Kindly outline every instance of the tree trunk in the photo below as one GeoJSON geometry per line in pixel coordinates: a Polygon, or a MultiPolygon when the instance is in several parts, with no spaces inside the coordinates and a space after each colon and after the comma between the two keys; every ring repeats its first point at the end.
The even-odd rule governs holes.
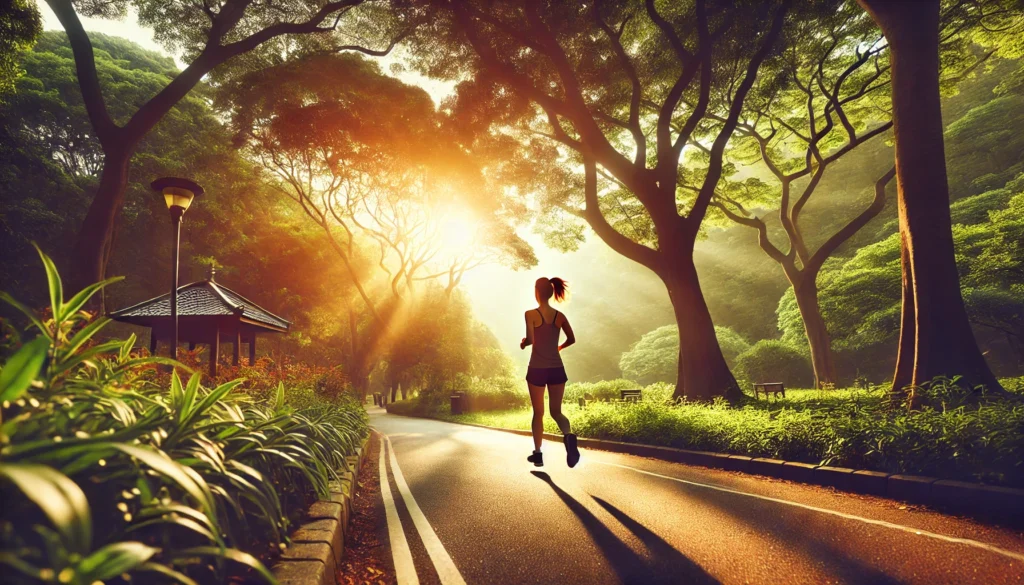
{"type": "Polygon", "coordinates": [[[814,371],[816,388],[822,388],[824,384],[838,385],[838,379],[834,357],[828,331],[820,310],[816,280],[816,275],[806,274],[801,282],[794,283],[794,292],[804,325],[810,351],[812,364],[814,371]]]}
{"type": "Polygon", "coordinates": [[[353,373],[350,379],[353,387],[359,396],[361,401],[365,401],[369,388],[369,379],[368,375],[363,374],[360,372],[353,372],[353,373]]]}
{"type": "Polygon", "coordinates": [[[680,254],[663,280],[666,284],[673,307],[679,332],[680,341],[677,382],[673,398],[683,397],[689,400],[709,400],[722,395],[731,402],[736,402],[742,394],[736,381],[728,367],[719,345],[712,320],[700,286],[696,269],[691,254],[680,254]]]}
{"type": "MultiPolygon", "coordinates": [[[[916,340],[915,310],[914,305],[913,281],[910,269],[909,249],[906,240],[906,233],[901,231],[900,235],[901,269],[901,323],[897,359],[891,394],[892,402],[900,402],[905,395],[906,389],[912,383],[914,370],[914,360],[916,340]]],[[[903,209],[899,208],[901,226],[903,209]]]]}
{"type": "MultiPolygon", "coordinates": [[[[962,376],[965,386],[984,385],[993,390],[1002,390],[977,346],[965,309],[955,262],[944,151],[939,84],[939,0],[860,0],[882,30],[890,46],[893,112],[901,235],[906,243],[908,261],[904,267],[904,281],[909,267],[912,288],[915,343],[911,384],[920,385],[940,376],[962,376]]],[[[906,368],[905,355],[901,355],[896,369],[906,368]]],[[[896,375],[893,384],[903,384],[902,376],[896,375]]]]}
{"type": "Polygon", "coordinates": [[[71,274],[70,291],[76,291],[105,278],[106,268],[111,251],[110,247],[117,218],[122,207],[127,186],[129,165],[133,151],[130,147],[105,152],[103,167],[98,188],[78,233],[74,250],[71,274]]]}

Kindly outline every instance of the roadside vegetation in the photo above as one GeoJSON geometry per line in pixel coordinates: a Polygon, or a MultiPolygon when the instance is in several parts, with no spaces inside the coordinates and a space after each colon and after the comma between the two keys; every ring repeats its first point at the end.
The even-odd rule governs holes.
{"type": "MultiPolygon", "coordinates": [[[[755,401],[748,397],[740,407],[732,407],[721,400],[710,403],[671,403],[672,384],[656,383],[643,388],[643,399],[635,405],[601,401],[618,398],[620,389],[641,387],[626,380],[601,383],[567,384],[564,411],[572,423],[574,432],[583,437],[746,455],[897,473],[915,474],[1024,487],[1024,378],[1002,380],[1011,397],[992,397],[985,393],[967,391],[951,380],[939,379],[915,391],[916,408],[891,404],[887,388],[823,390],[787,390],[786,398],[755,401]],[[577,401],[586,396],[592,399],[582,408],[577,401]]],[[[448,403],[423,397],[388,405],[388,412],[529,431],[532,417],[525,390],[519,390],[517,405],[496,410],[478,410],[462,415],[452,415],[448,403]]],[[[489,403],[491,395],[503,393],[493,388],[481,391],[479,382],[470,387],[472,409],[489,403]],[[485,398],[474,403],[473,391],[485,398]]],[[[545,416],[545,432],[559,433],[554,421],[545,416]]]]}
{"type": "Polygon", "coordinates": [[[240,578],[275,582],[266,568],[285,546],[293,522],[301,517],[313,500],[329,496],[329,485],[367,434],[366,412],[350,397],[327,401],[308,389],[294,394],[280,381],[272,392],[249,396],[244,379],[237,379],[206,388],[197,374],[181,379],[182,364],[134,351],[135,339],[93,341],[108,322],[82,310],[91,297],[110,281],[88,287],[68,300],[63,299],[61,281],[50,259],[41,253],[48,277],[51,307],[40,315],[3,293],[2,299],[22,311],[32,324],[25,334],[9,328],[4,339],[4,359],[0,375],[0,486],[5,510],[0,525],[0,567],[5,583],[44,583],[91,584],[112,579],[184,583],[225,583],[240,578]]]}

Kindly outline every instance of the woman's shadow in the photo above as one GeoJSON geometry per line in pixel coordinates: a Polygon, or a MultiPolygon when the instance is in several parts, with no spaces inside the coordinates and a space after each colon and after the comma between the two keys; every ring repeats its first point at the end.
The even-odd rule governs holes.
{"type": "Polygon", "coordinates": [[[720,583],[718,581],[660,537],[614,506],[599,498],[593,498],[638,538],[650,552],[650,559],[641,557],[622,541],[584,506],[554,483],[546,472],[530,471],[533,475],[545,481],[566,505],[579,519],[622,582],[629,584],[651,584],[658,583],[711,585],[720,583]]]}

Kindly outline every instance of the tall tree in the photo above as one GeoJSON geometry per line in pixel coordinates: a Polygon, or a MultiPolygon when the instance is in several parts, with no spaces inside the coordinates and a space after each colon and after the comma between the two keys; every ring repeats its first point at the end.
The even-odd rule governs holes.
{"type": "Polygon", "coordinates": [[[31,0],[6,0],[0,7],[0,100],[4,99],[3,94],[10,92],[13,88],[15,79],[20,75],[20,69],[17,63],[17,56],[20,51],[30,47],[41,32],[41,19],[38,9],[31,0]]]}
{"type": "Polygon", "coordinates": [[[473,81],[462,84],[457,104],[472,117],[493,107],[496,124],[518,123],[526,139],[524,160],[545,167],[539,174],[546,177],[564,176],[568,178],[541,199],[584,220],[610,248],[656,273],[666,285],[681,333],[676,396],[693,399],[736,398],[741,394],[721,352],[693,261],[694,246],[723,170],[723,154],[762,63],[773,53],[789,11],[789,3],[696,1],[694,5],[631,1],[579,3],[511,1],[439,3],[438,30],[446,48],[433,60],[423,51],[425,69],[434,74],[456,76],[467,66],[473,81]],[[697,194],[678,189],[681,153],[719,94],[728,94],[721,130],[713,137],[706,167],[686,170],[702,178],[697,194]],[[626,233],[610,222],[608,184],[619,186],[648,228],[644,233],[626,233]],[[649,101],[659,105],[656,115],[645,114],[642,104],[649,101]],[[672,122],[682,115],[685,122],[675,130],[672,122]]]}
{"type": "MultiPolygon", "coordinates": [[[[880,28],[889,43],[892,81],[892,100],[902,271],[902,311],[900,341],[893,387],[897,394],[909,385],[919,385],[939,376],[961,376],[966,385],[983,385],[991,389],[1002,389],[978,347],[965,308],[955,261],[940,98],[940,0],[858,0],[880,28]]],[[[957,2],[947,9],[962,11],[965,22],[985,20],[987,10],[1002,10],[999,2],[957,2]]]]}
{"type": "Polygon", "coordinates": [[[131,160],[140,142],[169,111],[207,75],[225,75],[224,64],[238,65],[238,56],[258,52],[251,61],[278,61],[294,49],[297,36],[318,35],[319,48],[340,51],[350,50],[377,55],[387,54],[401,33],[390,27],[387,18],[369,2],[371,15],[355,9],[366,0],[252,2],[248,0],[179,1],[149,0],[46,0],[67,33],[74,53],[78,82],[93,131],[103,150],[103,167],[96,193],[78,233],[72,284],[77,287],[102,279],[110,256],[115,226],[123,204],[131,160]],[[157,41],[180,53],[189,64],[156,94],[135,104],[138,109],[120,118],[113,116],[104,97],[103,84],[97,70],[92,43],[78,15],[112,18],[123,18],[130,6],[137,11],[140,24],[154,28],[157,41]],[[360,32],[377,38],[384,48],[361,47],[340,42],[342,31],[359,27],[360,32]]]}
{"type": "Polygon", "coordinates": [[[223,96],[239,133],[239,139],[271,177],[278,192],[295,202],[322,231],[359,292],[356,301],[370,318],[361,326],[351,303],[352,347],[349,371],[357,386],[364,387],[371,372],[416,311],[411,304],[415,283],[443,278],[447,298],[467,271],[489,257],[502,256],[515,266],[534,263],[532,251],[500,217],[500,197],[493,196],[470,161],[452,145],[447,148],[440,118],[426,92],[383,74],[376,64],[355,55],[315,55],[248,74],[243,85],[223,96]],[[478,223],[449,221],[455,208],[474,215],[478,223]],[[455,242],[446,232],[463,232],[466,240],[455,242]],[[488,232],[491,237],[472,241],[473,231],[488,232]],[[376,256],[375,262],[362,262],[364,256],[376,256]],[[492,254],[479,254],[476,249],[487,249],[492,254]],[[428,140],[435,148],[421,148],[428,140]]]}
{"type": "MultiPolygon", "coordinates": [[[[757,179],[723,183],[712,204],[729,219],[756,231],[760,248],[781,267],[793,288],[803,321],[817,387],[838,383],[830,336],[819,307],[817,277],[825,261],[885,207],[885,189],[895,170],[884,172],[875,185],[874,194],[868,206],[820,240],[815,250],[810,239],[823,234],[806,234],[799,215],[816,192],[828,168],[846,154],[891,129],[887,98],[889,79],[886,46],[870,19],[852,3],[844,3],[839,10],[822,12],[819,17],[794,24],[787,29],[784,53],[759,79],[736,130],[743,140],[735,140],[728,154],[740,162],[760,161],[775,180],[768,185],[757,179]],[[772,242],[766,222],[751,211],[759,207],[777,208],[788,247],[785,251],[772,242]]],[[[692,141],[697,150],[706,150],[697,139],[692,141]]],[[[712,120],[720,125],[726,120],[712,115],[712,120]]]]}

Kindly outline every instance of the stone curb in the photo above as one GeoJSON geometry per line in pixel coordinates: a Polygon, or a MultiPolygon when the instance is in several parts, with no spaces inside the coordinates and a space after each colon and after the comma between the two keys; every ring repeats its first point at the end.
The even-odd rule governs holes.
{"type": "MultiPolygon", "coordinates": [[[[961,514],[994,518],[1011,525],[1024,526],[1024,489],[1020,489],[910,475],[894,474],[870,470],[859,470],[764,458],[754,458],[743,456],[580,437],[577,442],[580,447],[641,456],[672,462],[750,473],[816,485],[831,487],[848,492],[899,500],[961,514]]],[[[530,431],[507,429],[465,422],[443,421],[526,436],[532,436],[530,431]]],[[[561,442],[561,435],[545,433],[544,439],[561,442]]],[[[390,414],[418,418],[430,418],[394,413],[390,414]]]]}
{"type": "Polygon", "coordinates": [[[346,458],[351,470],[340,472],[341,480],[331,483],[329,499],[315,502],[307,513],[307,521],[296,529],[291,535],[291,542],[271,570],[280,585],[336,585],[337,568],[343,559],[345,536],[352,510],[352,501],[356,493],[358,472],[361,468],[369,440],[369,434],[354,455],[346,458]]]}

